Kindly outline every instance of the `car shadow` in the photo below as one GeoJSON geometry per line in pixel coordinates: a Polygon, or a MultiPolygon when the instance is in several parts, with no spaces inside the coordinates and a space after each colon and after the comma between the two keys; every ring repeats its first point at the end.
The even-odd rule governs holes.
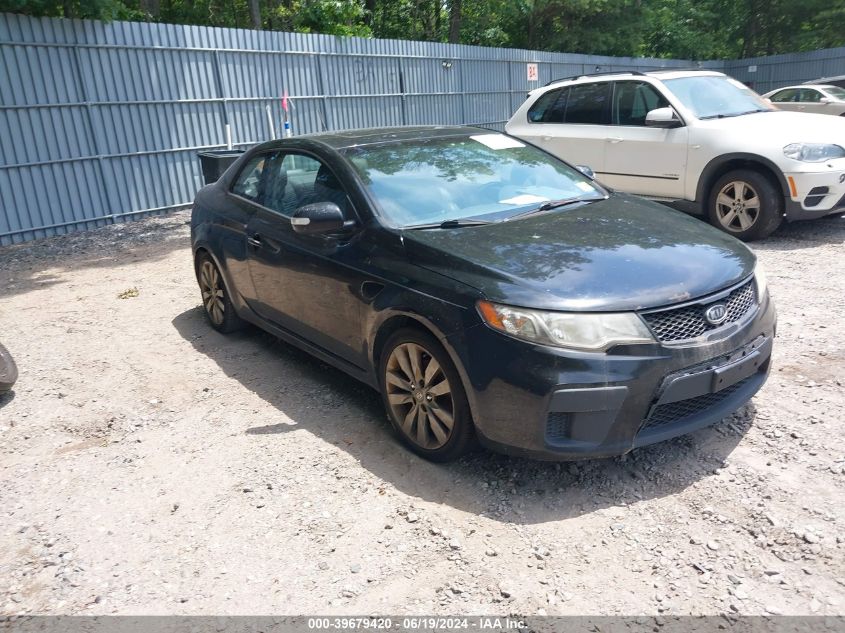
{"type": "Polygon", "coordinates": [[[13,401],[15,397],[15,390],[11,390],[6,392],[0,392],[0,409],[1,409],[13,401]]]}
{"type": "Polygon", "coordinates": [[[257,329],[223,337],[208,326],[200,307],[180,313],[172,322],[177,332],[199,352],[214,361],[226,375],[285,415],[291,422],[255,426],[244,419],[243,432],[250,436],[277,435],[303,429],[344,450],[375,476],[408,495],[509,523],[532,524],[574,517],[608,507],[623,506],[643,500],[676,494],[722,467],[755,418],[753,403],[717,425],[680,438],[637,450],[619,458],[560,463],[536,461],[495,454],[480,448],[453,464],[433,464],[415,456],[399,444],[391,430],[378,393],[341,372],[257,329]]]}

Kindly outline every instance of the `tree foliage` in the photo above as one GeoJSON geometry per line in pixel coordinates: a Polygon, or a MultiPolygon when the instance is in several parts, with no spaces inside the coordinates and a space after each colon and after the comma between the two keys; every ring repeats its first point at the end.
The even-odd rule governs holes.
{"type": "Polygon", "coordinates": [[[623,56],[647,56],[693,59],[739,58],[845,45],[845,0],[623,0],[8,0],[0,0],[0,10],[40,16],[157,21],[173,23],[275,30],[445,42],[623,56]]]}

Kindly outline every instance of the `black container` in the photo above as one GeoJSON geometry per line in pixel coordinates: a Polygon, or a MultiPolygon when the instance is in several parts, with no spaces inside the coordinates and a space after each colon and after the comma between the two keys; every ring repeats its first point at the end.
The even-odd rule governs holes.
{"type": "Polygon", "coordinates": [[[230,165],[234,162],[243,154],[244,150],[238,149],[230,150],[211,150],[199,152],[198,157],[200,158],[203,176],[205,184],[211,184],[217,181],[230,165]]]}

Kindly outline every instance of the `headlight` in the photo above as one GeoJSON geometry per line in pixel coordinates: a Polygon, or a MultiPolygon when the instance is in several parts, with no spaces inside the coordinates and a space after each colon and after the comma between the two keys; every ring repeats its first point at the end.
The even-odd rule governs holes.
{"type": "Polygon", "coordinates": [[[785,156],[792,159],[804,162],[822,162],[826,160],[841,158],[845,157],[845,149],[839,145],[831,144],[794,143],[784,147],[783,150],[785,156]]]}
{"type": "Polygon", "coordinates": [[[578,313],[550,312],[505,306],[480,300],[477,305],[480,313],[485,322],[492,327],[515,337],[540,344],[590,351],[599,351],[604,350],[615,344],[646,343],[655,341],[653,337],[643,321],[635,313],[578,313]]]}
{"type": "Polygon", "coordinates": [[[762,303],[767,291],[767,278],[762,265],[758,262],[755,268],[754,275],[756,286],[758,303],[762,303]]]}

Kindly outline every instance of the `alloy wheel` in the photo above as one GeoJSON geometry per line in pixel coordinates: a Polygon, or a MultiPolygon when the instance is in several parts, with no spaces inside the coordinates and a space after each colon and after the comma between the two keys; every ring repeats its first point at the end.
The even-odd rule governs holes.
{"type": "Polygon", "coordinates": [[[438,361],[421,346],[415,343],[403,343],[393,349],[386,364],[385,382],[388,402],[394,418],[405,435],[418,446],[430,450],[437,449],[449,442],[454,426],[455,408],[451,386],[438,361]]]}
{"type": "Polygon", "coordinates": [[[201,263],[199,282],[201,290],[204,307],[212,322],[216,325],[221,325],[225,317],[224,291],[221,282],[219,273],[216,267],[211,261],[206,260],[201,263]]]}
{"type": "Polygon", "coordinates": [[[745,181],[733,181],[726,184],[719,193],[716,199],[716,209],[719,222],[726,230],[737,233],[750,229],[758,219],[761,207],[760,199],[756,191],[745,181]]]}

